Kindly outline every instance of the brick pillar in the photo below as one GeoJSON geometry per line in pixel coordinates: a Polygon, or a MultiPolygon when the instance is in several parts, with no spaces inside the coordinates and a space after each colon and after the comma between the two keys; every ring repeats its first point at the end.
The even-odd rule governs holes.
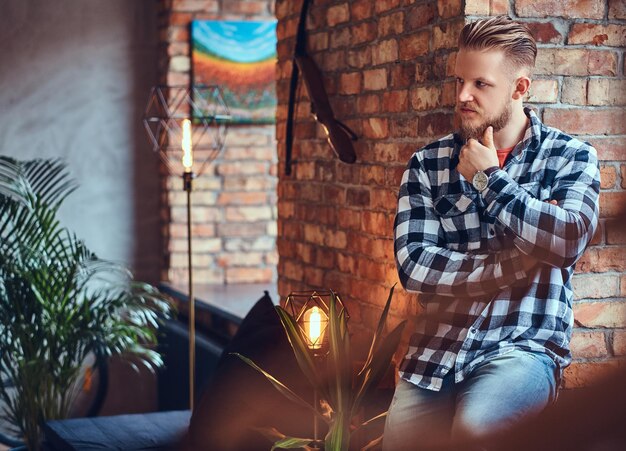
{"type": "MultiPolygon", "coordinates": [[[[457,36],[465,22],[484,16],[507,14],[530,25],[538,40],[539,52],[537,68],[529,101],[545,122],[591,142],[597,148],[602,161],[601,230],[579,264],[574,281],[577,324],[572,345],[575,361],[566,374],[566,387],[585,385],[593,375],[618,365],[618,357],[626,354],[626,234],[622,223],[613,220],[626,209],[626,114],[625,79],[626,9],[622,0],[592,0],[585,2],[564,2],[560,0],[444,0],[434,1],[388,0],[313,0],[308,21],[310,54],[320,67],[336,116],[360,135],[356,147],[358,162],[352,166],[339,162],[325,142],[322,129],[312,120],[306,89],[301,87],[296,117],[293,174],[284,176],[284,141],[291,59],[301,1],[275,0],[278,21],[278,121],[276,129],[279,160],[278,211],[279,293],[284,296],[294,289],[330,288],[342,293],[351,315],[351,331],[359,342],[373,330],[390,286],[397,281],[393,255],[392,226],[400,177],[411,154],[421,146],[451,131],[455,91],[453,73],[457,36]]],[[[418,313],[417,297],[398,290],[391,314],[392,324],[418,313]]]]}
{"type": "MultiPolygon", "coordinates": [[[[271,282],[276,279],[277,256],[275,243],[276,231],[276,150],[274,125],[240,126],[234,125],[229,128],[224,151],[209,167],[205,174],[194,180],[192,220],[194,283],[223,284],[271,282]]],[[[160,82],[169,85],[189,85],[191,81],[190,24],[192,20],[269,20],[274,18],[274,5],[272,0],[161,0],[159,17],[161,56],[159,63],[160,82]]],[[[164,167],[162,210],[165,268],[161,278],[181,285],[187,283],[186,197],[179,174],[166,175],[164,167]]]]}

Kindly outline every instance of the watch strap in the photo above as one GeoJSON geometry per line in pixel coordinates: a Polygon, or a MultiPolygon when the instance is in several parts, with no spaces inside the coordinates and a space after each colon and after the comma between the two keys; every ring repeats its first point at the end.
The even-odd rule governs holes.
{"type": "Polygon", "coordinates": [[[487,176],[489,176],[494,172],[499,169],[501,169],[497,166],[493,166],[488,168],[483,171],[487,176]]]}

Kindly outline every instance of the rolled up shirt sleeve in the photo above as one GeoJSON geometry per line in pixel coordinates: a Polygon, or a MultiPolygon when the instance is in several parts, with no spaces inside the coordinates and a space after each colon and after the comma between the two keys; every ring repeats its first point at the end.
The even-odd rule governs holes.
{"type": "Polygon", "coordinates": [[[578,260],[593,237],[598,225],[599,208],[598,203],[600,180],[597,154],[593,147],[582,143],[581,147],[571,149],[563,159],[565,162],[556,173],[552,182],[548,199],[541,200],[534,197],[515,182],[505,171],[499,170],[491,174],[487,189],[481,195],[486,203],[485,215],[500,222],[513,235],[513,242],[520,251],[554,267],[565,268],[572,266],[578,260]],[[547,200],[557,200],[557,205],[549,204],[547,200]]]}
{"type": "Polygon", "coordinates": [[[396,262],[401,283],[407,290],[444,296],[473,297],[488,296],[527,277],[520,260],[520,251],[514,247],[493,253],[461,252],[446,248],[441,224],[433,204],[430,181],[426,172],[421,163],[418,152],[411,159],[403,176],[399,192],[398,205],[394,228],[394,246],[396,262]]]}

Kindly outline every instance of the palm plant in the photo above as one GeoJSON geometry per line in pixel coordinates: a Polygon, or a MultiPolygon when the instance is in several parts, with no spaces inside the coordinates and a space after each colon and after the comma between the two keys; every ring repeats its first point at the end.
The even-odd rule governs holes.
{"type": "Polygon", "coordinates": [[[101,259],[87,249],[86,245],[58,221],[57,212],[62,203],[77,186],[69,174],[64,163],[58,160],[36,160],[21,162],[0,156],[0,400],[3,415],[32,451],[39,449],[42,422],[67,417],[79,391],[83,373],[82,368],[88,356],[93,355],[104,358],[129,353],[139,356],[137,361],[151,368],[161,363],[160,355],[150,348],[155,341],[159,316],[169,316],[169,304],[153,286],[133,281],[127,269],[115,263],[101,259]]]}
{"type": "MultiPolygon", "coordinates": [[[[358,374],[354,378],[346,310],[338,308],[336,295],[331,291],[328,316],[329,350],[326,360],[327,364],[325,368],[317,364],[306,343],[306,337],[293,316],[280,306],[275,307],[287,335],[300,369],[320,396],[320,404],[323,409],[313,405],[303,399],[287,386],[244,356],[236,354],[242,360],[264,375],[280,393],[292,401],[308,409],[329,427],[323,444],[325,451],[345,451],[349,449],[351,434],[358,429],[386,416],[386,411],[356,426],[352,422],[370,393],[376,388],[389,366],[394,353],[397,348],[405,325],[405,321],[396,326],[387,336],[382,337],[395,285],[390,291],[376,330],[373,336],[368,355],[358,374]]],[[[315,449],[320,445],[311,438],[288,437],[274,429],[260,429],[262,433],[275,441],[272,449],[315,449]]],[[[363,450],[371,449],[382,441],[382,435],[368,444],[363,450]]]]}

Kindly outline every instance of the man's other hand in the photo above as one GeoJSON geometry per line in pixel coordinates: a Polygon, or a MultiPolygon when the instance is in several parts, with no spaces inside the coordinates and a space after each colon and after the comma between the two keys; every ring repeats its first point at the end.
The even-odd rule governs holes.
{"type": "Polygon", "coordinates": [[[461,148],[457,170],[467,181],[471,182],[477,171],[481,170],[483,171],[494,166],[499,166],[499,163],[493,137],[493,127],[489,126],[484,132],[482,140],[482,144],[475,139],[469,139],[465,145],[461,148]]]}

